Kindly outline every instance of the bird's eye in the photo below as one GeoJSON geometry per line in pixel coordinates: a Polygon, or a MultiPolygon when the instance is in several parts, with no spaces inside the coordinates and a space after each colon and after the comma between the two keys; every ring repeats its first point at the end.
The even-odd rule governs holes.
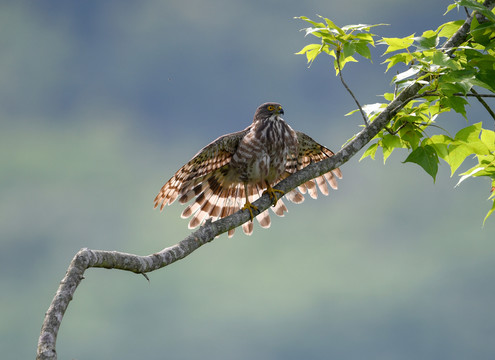
{"type": "Polygon", "coordinates": [[[266,108],[270,111],[272,111],[276,108],[272,105],[270,105],[266,108]]]}

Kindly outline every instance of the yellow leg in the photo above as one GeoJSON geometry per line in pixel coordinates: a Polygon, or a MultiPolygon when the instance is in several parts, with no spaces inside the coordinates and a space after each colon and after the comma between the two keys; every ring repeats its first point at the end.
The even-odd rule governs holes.
{"type": "Polygon", "coordinates": [[[263,193],[267,193],[272,201],[273,205],[274,207],[279,199],[285,194],[284,191],[277,189],[272,188],[269,184],[267,184],[267,188],[265,192],[263,193]],[[280,195],[278,198],[276,193],[280,193],[280,195]]]}
{"type": "Polygon", "coordinates": [[[243,210],[249,210],[251,222],[254,218],[253,210],[256,211],[259,209],[251,203],[248,198],[248,189],[247,184],[244,184],[244,188],[245,192],[246,202],[242,209],[243,210]]]}
{"type": "Polygon", "coordinates": [[[249,210],[250,216],[251,221],[253,221],[254,217],[253,212],[253,210],[256,211],[258,210],[258,208],[252,204],[247,200],[245,204],[242,209],[243,210],[249,210]]]}

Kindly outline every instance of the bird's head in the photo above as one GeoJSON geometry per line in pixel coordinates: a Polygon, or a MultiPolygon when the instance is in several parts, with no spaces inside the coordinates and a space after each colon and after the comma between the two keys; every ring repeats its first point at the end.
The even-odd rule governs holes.
{"type": "Polygon", "coordinates": [[[254,117],[254,121],[258,120],[273,119],[278,119],[280,115],[284,115],[284,111],[282,107],[279,103],[268,102],[263,104],[258,107],[255,113],[254,117]]]}

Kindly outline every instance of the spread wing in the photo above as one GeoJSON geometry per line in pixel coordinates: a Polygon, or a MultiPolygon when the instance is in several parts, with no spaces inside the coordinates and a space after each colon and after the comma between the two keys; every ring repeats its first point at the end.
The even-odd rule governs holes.
{"type": "Polygon", "coordinates": [[[240,141],[247,133],[248,129],[225,135],[220,137],[209,144],[202,149],[186,164],[177,171],[174,176],[165,183],[154,200],[154,208],[160,206],[161,211],[165,205],[170,205],[180,196],[179,202],[184,203],[196,195],[202,194],[203,188],[195,188],[197,184],[206,183],[207,178],[214,172],[227,165],[230,161],[232,156],[236,150],[240,141]]]}
{"type": "MultiPolygon", "coordinates": [[[[297,158],[289,158],[286,165],[286,173],[284,174],[284,178],[297,171],[307,166],[312,163],[318,162],[334,155],[332,151],[317,142],[309,136],[301,132],[296,131],[299,146],[297,158]]],[[[342,179],[342,174],[339,168],[337,168],[305,183],[298,187],[299,192],[293,190],[285,196],[294,203],[300,203],[305,200],[301,193],[304,194],[308,193],[312,198],[316,199],[318,194],[317,189],[318,187],[325,196],[329,194],[327,183],[334,189],[338,189],[337,178],[342,179]]]]}

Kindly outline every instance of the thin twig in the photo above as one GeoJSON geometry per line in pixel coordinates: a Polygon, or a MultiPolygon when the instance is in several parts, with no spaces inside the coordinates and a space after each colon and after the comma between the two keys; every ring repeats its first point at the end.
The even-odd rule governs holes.
{"type": "Polygon", "coordinates": [[[452,95],[459,96],[475,97],[479,99],[486,97],[484,98],[495,98],[495,94],[481,94],[477,93],[474,89],[471,89],[472,94],[469,94],[455,93],[452,95]]]}
{"type": "Polygon", "coordinates": [[[388,133],[392,135],[396,135],[400,130],[408,124],[409,123],[405,122],[404,123],[400,125],[397,129],[397,130],[394,131],[391,127],[387,126],[385,127],[385,131],[386,129],[388,133]]]}
{"type": "MultiPolygon", "coordinates": [[[[484,100],[482,94],[478,94],[473,88],[471,90],[472,94],[466,94],[466,96],[475,96],[477,99],[485,108],[494,120],[495,120],[495,114],[491,108],[489,106],[484,100]]],[[[490,95],[492,96],[484,96],[487,97],[495,97],[495,95],[490,95]]]]}
{"type": "Polygon", "coordinates": [[[370,126],[369,125],[369,122],[367,117],[362,108],[356,97],[355,97],[353,93],[345,82],[343,78],[342,72],[340,66],[340,52],[341,51],[337,50],[337,54],[336,61],[338,69],[339,76],[342,83],[351,96],[354,100],[357,105],[362,116],[366,127],[370,126]]]}
{"type": "MultiPolygon", "coordinates": [[[[452,94],[453,96],[466,97],[475,97],[479,99],[482,98],[495,98],[495,94],[479,94],[472,89],[470,90],[474,93],[470,94],[469,93],[465,94],[461,93],[456,93],[452,94]]],[[[425,92],[414,96],[414,99],[427,97],[430,96],[444,96],[440,93],[438,93],[434,91],[430,92],[425,92]]]]}

